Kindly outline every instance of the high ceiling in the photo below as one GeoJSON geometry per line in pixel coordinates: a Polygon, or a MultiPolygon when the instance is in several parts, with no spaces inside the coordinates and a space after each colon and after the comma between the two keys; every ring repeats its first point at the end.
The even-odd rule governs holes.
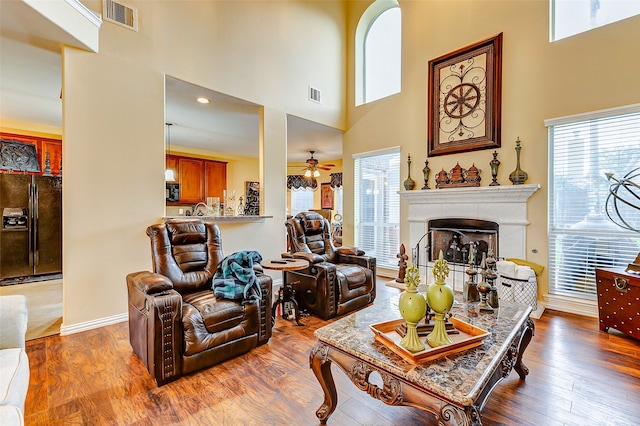
{"type": "MultiPolygon", "coordinates": [[[[62,102],[60,98],[62,82],[60,44],[47,39],[41,33],[36,37],[16,33],[11,22],[30,20],[24,9],[8,8],[7,4],[20,3],[2,1],[3,16],[0,37],[0,117],[6,120],[33,123],[54,128],[62,128],[62,102]]],[[[258,139],[260,106],[256,104],[191,84],[168,76],[166,80],[166,121],[173,124],[170,131],[172,144],[240,155],[259,155],[258,139]],[[209,98],[211,103],[204,105],[194,101],[199,95],[209,98]]],[[[315,157],[320,161],[328,162],[342,158],[342,131],[290,115],[287,121],[287,159],[291,162],[303,162],[308,158],[310,149],[316,151],[315,157]]]]}
{"type": "MultiPolygon", "coordinates": [[[[166,122],[171,124],[171,144],[193,147],[232,154],[257,156],[259,152],[258,139],[260,106],[249,102],[167,76],[165,80],[166,96],[166,122]],[[212,102],[202,105],[195,100],[199,97],[205,97],[212,102]]],[[[293,116],[287,116],[288,162],[303,162],[310,156],[309,151],[316,150],[315,157],[323,161],[342,159],[342,132],[332,128],[293,116]]]]}

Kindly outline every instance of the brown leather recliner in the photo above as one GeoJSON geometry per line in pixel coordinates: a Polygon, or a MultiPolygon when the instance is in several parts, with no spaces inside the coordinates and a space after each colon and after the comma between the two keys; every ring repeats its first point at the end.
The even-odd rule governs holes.
{"type": "Polygon", "coordinates": [[[365,306],[373,302],[376,295],[376,258],[364,256],[364,252],[353,247],[340,247],[336,249],[331,240],[329,222],[319,214],[312,212],[303,212],[285,221],[289,242],[289,256],[309,260],[309,268],[297,271],[287,271],[285,275],[287,283],[299,281],[295,286],[296,292],[296,299],[301,309],[307,308],[310,312],[324,319],[328,319],[342,315],[365,306]]]}
{"type": "Polygon", "coordinates": [[[217,225],[197,219],[171,220],[147,227],[147,234],[150,238],[154,272],[135,272],[127,275],[130,342],[136,354],[140,357],[158,385],[163,385],[184,375],[213,365],[248,351],[267,342],[271,336],[272,330],[271,315],[272,279],[267,275],[262,274],[262,268],[258,263],[254,268],[262,295],[258,301],[234,300],[215,297],[212,283],[218,264],[224,259],[220,232],[217,225]]]}

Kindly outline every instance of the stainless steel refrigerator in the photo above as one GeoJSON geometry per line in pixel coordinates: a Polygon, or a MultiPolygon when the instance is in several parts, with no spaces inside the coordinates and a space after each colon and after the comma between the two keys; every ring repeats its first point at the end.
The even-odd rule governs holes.
{"type": "Polygon", "coordinates": [[[62,177],[57,177],[1,173],[0,178],[0,211],[2,215],[2,227],[0,231],[0,280],[11,278],[51,274],[58,274],[62,272],[62,177]]]}

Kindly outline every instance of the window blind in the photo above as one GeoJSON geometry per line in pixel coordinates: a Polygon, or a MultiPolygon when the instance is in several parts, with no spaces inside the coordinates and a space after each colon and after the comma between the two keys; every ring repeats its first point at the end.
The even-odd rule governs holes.
{"type": "Polygon", "coordinates": [[[632,185],[622,186],[618,189],[618,200],[609,195],[616,181],[607,179],[606,173],[612,173],[615,179],[620,180],[640,166],[640,104],[629,107],[598,112],[548,121],[550,149],[549,182],[549,292],[554,294],[587,299],[596,299],[595,269],[599,267],[624,267],[635,258],[640,250],[640,234],[617,225],[613,222],[619,214],[625,222],[640,230],[640,190],[632,185]]]}
{"type": "Polygon", "coordinates": [[[400,152],[398,147],[394,149],[362,154],[354,157],[354,240],[357,247],[365,251],[367,255],[376,257],[377,265],[386,268],[397,268],[397,255],[399,248],[400,228],[399,224],[400,206],[398,190],[400,190],[400,152]]]}

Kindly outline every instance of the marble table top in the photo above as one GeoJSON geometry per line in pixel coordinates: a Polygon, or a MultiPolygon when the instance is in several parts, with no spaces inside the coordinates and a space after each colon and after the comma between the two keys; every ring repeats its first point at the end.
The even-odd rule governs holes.
{"type": "Polygon", "coordinates": [[[462,303],[456,301],[451,311],[454,317],[490,332],[492,334],[485,338],[480,346],[420,364],[414,364],[397,355],[386,346],[375,340],[369,325],[401,318],[398,307],[398,295],[340,319],[315,331],[314,335],[321,341],[348,353],[421,388],[435,393],[463,406],[473,404],[508,350],[512,341],[523,326],[531,311],[531,306],[504,302],[492,313],[479,312],[475,303],[462,303]]]}

